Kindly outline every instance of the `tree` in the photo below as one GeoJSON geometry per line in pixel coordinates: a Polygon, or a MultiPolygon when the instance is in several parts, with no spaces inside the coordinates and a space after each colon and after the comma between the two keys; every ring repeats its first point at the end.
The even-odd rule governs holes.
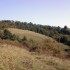
{"type": "Polygon", "coordinates": [[[66,26],[64,26],[64,30],[67,30],[69,28],[66,26]]]}

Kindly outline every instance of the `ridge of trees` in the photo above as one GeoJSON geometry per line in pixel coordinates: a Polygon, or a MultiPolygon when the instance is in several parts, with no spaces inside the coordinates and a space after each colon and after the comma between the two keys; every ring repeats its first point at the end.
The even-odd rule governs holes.
{"type": "Polygon", "coordinates": [[[64,45],[69,45],[70,47],[70,31],[68,27],[66,26],[63,27],[65,28],[62,28],[58,26],[59,27],[50,26],[46,25],[34,24],[31,22],[27,23],[27,22],[13,21],[9,20],[4,20],[0,21],[0,29],[9,27],[18,28],[20,29],[33,31],[38,33],[43,34],[45,35],[53,38],[59,42],[66,44],[64,45]]]}

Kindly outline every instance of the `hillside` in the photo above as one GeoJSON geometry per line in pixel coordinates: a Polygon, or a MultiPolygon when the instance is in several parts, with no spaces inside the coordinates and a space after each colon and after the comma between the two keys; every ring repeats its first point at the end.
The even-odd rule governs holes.
{"type": "Polygon", "coordinates": [[[0,70],[70,70],[70,61],[69,60],[65,60],[63,59],[57,58],[50,56],[46,55],[48,56],[40,55],[36,55],[26,50],[19,47],[13,45],[3,44],[0,43],[0,70]]]}
{"type": "Polygon", "coordinates": [[[70,47],[57,42],[53,39],[47,36],[37,33],[31,31],[18,29],[14,28],[8,28],[9,31],[14,34],[17,35],[22,38],[22,37],[26,36],[25,37],[29,40],[27,41],[23,44],[24,47],[24,45],[28,47],[30,49],[28,50],[35,51],[40,53],[44,53],[52,55],[59,57],[64,57],[62,58],[67,57],[68,57],[69,53],[64,50],[69,48],[70,47]]]}
{"type": "Polygon", "coordinates": [[[33,31],[47,36],[51,37],[57,41],[66,45],[70,46],[70,31],[68,27],[66,26],[65,25],[62,29],[59,25],[58,27],[54,26],[47,25],[33,24],[31,21],[30,23],[24,22],[20,22],[16,21],[15,24],[16,28],[19,28],[20,29],[33,31]]]}
{"type": "MultiPolygon", "coordinates": [[[[33,26],[32,27],[36,26],[40,28],[40,26],[43,31],[42,32],[46,30],[44,30],[43,29],[44,26],[39,25],[27,24],[28,23],[23,23],[24,25],[24,27],[22,25],[22,28],[20,28],[22,24],[19,24],[21,22],[7,21],[2,21],[4,22],[0,22],[1,23],[0,26],[0,70],[70,70],[70,46],[66,46],[70,44],[69,41],[70,41],[69,36],[69,34],[65,34],[61,33],[59,35],[57,31],[56,33],[57,30],[57,27],[52,27],[52,29],[47,30],[50,34],[52,37],[53,35],[53,29],[54,30],[56,29],[55,33],[54,34],[55,37],[61,39],[62,42],[61,43],[57,41],[56,40],[56,39],[45,34],[38,32],[37,31],[39,30],[35,27],[38,30],[36,31],[34,31],[33,28],[32,28],[31,27],[31,25],[33,26]],[[66,45],[62,43],[63,41],[67,44],[66,45]],[[31,28],[33,30],[30,30],[30,28],[31,28]],[[17,22],[17,26],[16,24],[17,22]],[[50,33],[51,31],[52,33],[50,33]],[[18,26],[20,27],[17,27],[18,26]],[[24,28],[25,27],[25,30],[24,28]]],[[[67,32],[66,30],[65,32],[67,32]]]]}
{"type": "Polygon", "coordinates": [[[9,31],[14,34],[19,36],[21,38],[25,36],[26,36],[28,40],[32,39],[33,41],[40,42],[38,41],[42,42],[47,41],[45,40],[52,42],[56,41],[50,37],[46,36],[42,34],[37,33],[32,31],[19,29],[15,28],[8,28],[9,31]]]}
{"type": "Polygon", "coordinates": [[[27,23],[27,22],[13,21],[9,20],[4,20],[0,21],[0,29],[9,28],[16,28],[20,29],[33,31],[37,33],[38,33],[51,37],[57,41],[66,45],[70,46],[70,31],[68,27],[66,26],[65,25],[62,29],[59,25],[58,27],[54,26],[46,25],[34,24],[31,22],[27,23]]]}

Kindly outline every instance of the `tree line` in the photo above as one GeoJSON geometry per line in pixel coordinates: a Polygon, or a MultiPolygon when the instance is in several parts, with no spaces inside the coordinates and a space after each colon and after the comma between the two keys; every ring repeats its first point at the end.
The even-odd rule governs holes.
{"type": "Polygon", "coordinates": [[[0,21],[0,28],[3,29],[8,27],[19,28],[20,29],[33,31],[38,33],[43,34],[45,35],[53,38],[57,41],[65,44],[65,45],[69,45],[70,47],[70,29],[66,26],[63,27],[65,28],[62,28],[58,26],[59,27],[45,25],[35,24],[34,24],[31,22],[27,23],[27,22],[13,21],[7,20],[4,20],[0,21]]]}

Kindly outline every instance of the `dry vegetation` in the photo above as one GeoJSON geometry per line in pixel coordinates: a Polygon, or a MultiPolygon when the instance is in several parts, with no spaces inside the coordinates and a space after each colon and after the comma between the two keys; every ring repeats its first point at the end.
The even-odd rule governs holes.
{"type": "Polygon", "coordinates": [[[14,34],[17,35],[22,38],[22,37],[26,36],[26,37],[29,41],[26,42],[22,45],[26,44],[26,45],[30,50],[31,51],[36,51],[40,53],[45,53],[56,56],[66,58],[64,57],[68,56],[67,52],[65,52],[65,49],[70,48],[67,46],[57,42],[53,39],[47,36],[37,33],[31,31],[18,29],[14,28],[8,28],[9,31],[14,34]],[[48,52],[48,50],[49,50],[49,51],[48,52]]]}
{"type": "Polygon", "coordinates": [[[15,28],[15,25],[11,23],[13,22],[9,23],[11,22],[9,22],[0,22],[0,29],[3,29],[4,27],[8,28],[6,27],[15,28]]]}
{"type": "Polygon", "coordinates": [[[39,54],[35,52],[30,52],[26,49],[23,47],[25,47],[24,43],[23,45],[17,41],[15,40],[16,41],[6,40],[0,40],[0,70],[70,70],[70,60],[66,59],[59,58],[54,56],[50,55],[51,54],[55,55],[56,53],[56,56],[63,57],[68,54],[63,50],[69,47],[68,46],[58,43],[53,39],[49,37],[33,32],[27,30],[23,30],[12,28],[7,29],[12,32],[11,33],[18,35],[20,38],[23,38],[25,35],[26,37],[28,40],[29,41],[24,41],[24,42],[31,50],[31,47],[33,51],[36,47],[36,51],[43,53],[46,52],[46,54],[39,54]]]}
{"type": "Polygon", "coordinates": [[[37,55],[30,52],[26,50],[19,47],[13,45],[3,44],[0,43],[0,70],[70,70],[70,61],[68,60],[61,59],[50,56],[46,55],[48,56],[41,55],[37,55]]]}
{"type": "Polygon", "coordinates": [[[17,35],[21,38],[25,36],[26,36],[28,40],[31,39],[33,39],[35,41],[40,42],[38,41],[42,42],[47,40],[48,41],[53,42],[55,41],[51,38],[41,34],[33,32],[28,30],[24,30],[13,28],[8,28],[8,30],[12,33],[17,35]]]}

